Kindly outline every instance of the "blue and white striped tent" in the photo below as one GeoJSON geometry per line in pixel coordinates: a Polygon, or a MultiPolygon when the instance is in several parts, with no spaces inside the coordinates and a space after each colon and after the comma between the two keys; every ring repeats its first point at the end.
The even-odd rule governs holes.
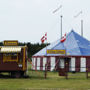
{"type": "MultiPolygon", "coordinates": [[[[81,36],[77,33],[72,30],[68,35],[67,33],[66,40],[62,43],[61,44],[60,39],[54,42],[48,46],[47,45],[47,49],[52,50],[66,50],[66,56],[70,58],[70,60],[71,58],[70,63],[72,67],[74,64],[74,68],[70,70],[75,70],[73,71],[77,70],[75,68],[76,63],[77,65],[77,60],[78,62],[78,63],[82,63],[78,66],[81,67],[81,66],[86,67],[87,65],[86,66],[87,61],[86,63],[87,60],[89,63],[90,59],[89,61],[90,56],[89,58],[90,54],[90,41],[89,41],[83,37],[81,36]],[[77,58],[78,58],[79,58],[78,61],[77,58]]],[[[37,66],[39,62],[40,63],[42,64],[42,60],[44,62],[46,62],[50,60],[50,66],[52,67],[53,63],[54,65],[53,69],[55,66],[54,62],[55,64],[57,60],[57,56],[58,57],[62,59],[65,59],[61,57],[63,56],[59,54],[47,54],[46,51],[46,46],[45,48],[41,50],[32,57],[34,59],[32,60],[35,66],[35,59],[37,62],[37,66]]],[[[85,68],[82,70],[80,71],[84,71],[86,70],[85,68]]],[[[39,67],[39,70],[43,70],[45,69],[40,69],[39,67]]],[[[64,54],[63,57],[65,56],[64,54]]],[[[52,68],[50,69],[52,70],[52,68]]]]}
{"type": "MultiPolygon", "coordinates": [[[[62,49],[66,50],[66,54],[68,55],[75,56],[86,56],[90,55],[90,41],[89,41],[78,34],[72,30],[66,37],[66,41],[62,43],[61,44],[60,39],[54,42],[48,46],[47,45],[47,49],[56,50],[64,50],[62,49]]],[[[47,56],[45,55],[50,56],[48,55],[52,56],[56,56],[61,54],[47,54],[46,51],[46,46],[45,48],[41,50],[33,56],[47,56]]]]}

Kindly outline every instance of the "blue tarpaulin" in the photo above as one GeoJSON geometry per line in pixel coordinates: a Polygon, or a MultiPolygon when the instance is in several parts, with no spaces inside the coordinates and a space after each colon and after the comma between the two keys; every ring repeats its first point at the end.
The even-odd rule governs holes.
{"type": "MultiPolygon", "coordinates": [[[[54,50],[66,50],[66,55],[75,56],[90,56],[90,41],[89,41],[83,37],[81,36],[77,33],[72,30],[66,37],[66,40],[62,43],[61,44],[60,39],[47,46],[47,49],[54,50]]],[[[46,46],[45,48],[41,50],[37,53],[33,56],[60,56],[60,54],[47,54],[46,51],[46,46]]]]}

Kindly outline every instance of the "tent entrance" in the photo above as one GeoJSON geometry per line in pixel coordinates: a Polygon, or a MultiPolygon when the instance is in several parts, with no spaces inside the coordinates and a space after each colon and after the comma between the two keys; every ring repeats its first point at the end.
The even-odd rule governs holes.
{"type": "Polygon", "coordinates": [[[59,67],[59,76],[66,76],[66,72],[70,71],[69,70],[69,65],[70,59],[68,58],[60,58],[59,67]]]}

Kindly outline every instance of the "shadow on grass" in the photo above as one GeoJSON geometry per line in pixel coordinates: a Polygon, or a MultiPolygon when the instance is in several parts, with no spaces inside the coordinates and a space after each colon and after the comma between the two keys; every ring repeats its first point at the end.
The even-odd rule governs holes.
{"type": "MultiPolygon", "coordinates": [[[[10,76],[12,75],[8,75],[0,74],[0,79],[16,79],[13,77],[10,76]]],[[[30,78],[30,76],[26,75],[28,76],[19,77],[22,78],[30,78]]],[[[19,79],[18,77],[17,79],[19,79]]]]}
{"type": "MultiPolygon", "coordinates": [[[[68,75],[68,79],[65,78],[65,76],[59,76],[58,72],[49,72],[48,70],[47,75],[46,81],[47,80],[51,80],[49,79],[54,80],[83,80],[88,79],[86,77],[86,73],[73,73],[69,72],[68,75]]],[[[44,73],[46,72],[42,71],[36,71],[38,72],[34,71],[29,71],[27,74],[27,76],[21,77],[22,79],[26,79],[24,78],[28,79],[32,79],[33,80],[34,79],[39,80],[43,79],[41,80],[45,80],[45,76],[44,73]]],[[[6,74],[0,73],[0,79],[15,79],[15,78],[12,77],[11,76],[10,74],[4,73],[6,74]]],[[[20,78],[16,78],[16,79],[18,79],[20,78]]],[[[90,77],[90,72],[89,75],[90,77]]],[[[88,78],[89,79],[90,81],[90,78],[88,78]]]]}

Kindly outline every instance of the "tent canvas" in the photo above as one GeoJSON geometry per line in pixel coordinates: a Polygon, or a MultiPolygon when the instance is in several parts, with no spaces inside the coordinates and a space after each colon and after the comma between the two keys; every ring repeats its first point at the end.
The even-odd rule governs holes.
{"type": "MultiPolygon", "coordinates": [[[[66,37],[66,40],[62,43],[61,44],[60,39],[47,46],[47,49],[56,50],[66,50],[66,55],[73,56],[90,56],[90,41],[86,40],[85,38],[81,36],[77,33],[72,30],[66,37]]],[[[33,56],[60,56],[60,54],[47,54],[46,51],[46,46],[45,48],[41,50],[37,53],[33,56]]]]}

